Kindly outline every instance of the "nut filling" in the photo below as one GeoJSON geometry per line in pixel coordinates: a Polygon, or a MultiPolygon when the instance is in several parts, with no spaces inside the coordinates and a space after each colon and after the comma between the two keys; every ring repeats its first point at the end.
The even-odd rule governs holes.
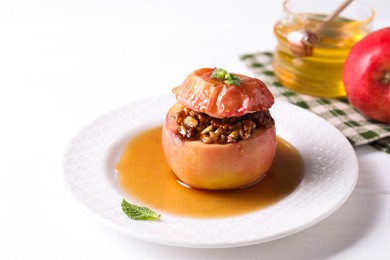
{"type": "Polygon", "coordinates": [[[193,141],[198,140],[202,141],[204,143],[209,144],[213,143],[220,144],[235,143],[241,140],[247,139],[254,133],[256,129],[263,127],[268,128],[275,124],[268,110],[246,114],[240,117],[233,117],[221,119],[212,117],[204,113],[196,112],[188,108],[185,108],[176,113],[175,120],[179,126],[177,129],[177,134],[182,138],[193,141]]]}

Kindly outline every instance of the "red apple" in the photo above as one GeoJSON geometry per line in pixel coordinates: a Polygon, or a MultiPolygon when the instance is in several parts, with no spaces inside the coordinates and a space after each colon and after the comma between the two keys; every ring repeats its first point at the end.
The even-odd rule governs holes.
{"type": "Polygon", "coordinates": [[[258,128],[250,138],[236,143],[224,144],[205,144],[200,141],[185,141],[180,139],[177,135],[176,130],[178,126],[173,116],[184,106],[177,102],[168,112],[162,130],[162,145],[167,161],[175,175],[184,183],[195,188],[211,190],[221,190],[242,188],[258,181],[264,176],[271,166],[276,152],[276,135],[275,126],[268,128],[258,128]]]}
{"type": "Polygon", "coordinates": [[[178,101],[168,112],[162,130],[162,147],[168,163],[172,170],[183,183],[195,188],[211,190],[218,190],[235,189],[247,186],[261,179],[271,167],[276,151],[276,135],[274,123],[266,126],[258,126],[249,137],[236,142],[224,143],[204,143],[199,139],[194,140],[183,138],[178,131],[179,126],[176,115],[185,108],[189,109],[198,113],[202,113],[216,120],[244,116],[249,113],[268,110],[274,104],[274,97],[265,84],[258,79],[238,74],[231,74],[221,69],[201,68],[189,74],[183,83],[172,90],[178,101]]]}
{"type": "Polygon", "coordinates": [[[362,39],[354,45],[349,54],[344,65],[343,74],[343,80],[348,99],[353,106],[364,115],[375,120],[386,123],[390,123],[390,26],[371,33],[362,39]]]}

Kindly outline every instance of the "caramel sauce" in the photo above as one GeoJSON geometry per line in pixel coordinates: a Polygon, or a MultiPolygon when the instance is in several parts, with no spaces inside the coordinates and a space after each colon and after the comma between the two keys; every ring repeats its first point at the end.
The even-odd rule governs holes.
{"type": "Polygon", "coordinates": [[[293,192],[300,183],[303,177],[304,167],[303,159],[297,150],[281,138],[277,137],[277,150],[275,159],[271,168],[265,177],[259,182],[249,187],[237,190],[221,191],[214,191],[202,190],[186,187],[180,184],[178,180],[166,162],[161,145],[161,126],[144,131],[130,140],[126,146],[116,167],[119,183],[124,192],[137,201],[139,205],[146,206],[162,214],[164,212],[175,215],[191,217],[203,217],[208,218],[232,216],[252,212],[274,204],[293,192]]]}

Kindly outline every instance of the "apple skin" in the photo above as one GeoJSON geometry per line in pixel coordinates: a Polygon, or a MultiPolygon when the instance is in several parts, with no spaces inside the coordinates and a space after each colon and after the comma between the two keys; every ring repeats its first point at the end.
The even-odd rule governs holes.
{"type": "Polygon", "coordinates": [[[205,144],[200,141],[187,141],[183,140],[175,133],[178,126],[174,118],[176,112],[184,106],[178,103],[168,111],[162,130],[162,144],[166,159],[172,170],[179,180],[191,187],[195,188],[211,190],[221,190],[236,189],[244,187],[256,182],[262,178],[270,168],[274,158],[276,150],[276,133],[274,125],[268,129],[264,128],[259,129],[249,138],[236,143],[226,144],[205,144]]]}
{"type": "Polygon", "coordinates": [[[385,123],[390,123],[390,26],[371,33],[362,39],[353,46],[345,62],[343,70],[343,79],[344,85],[349,102],[360,112],[367,117],[385,123]]]}
{"type": "Polygon", "coordinates": [[[274,102],[274,98],[271,92],[265,84],[260,79],[254,78],[239,74],[233,73],[231,74],[240,77],[240,86],[238,87],[232,84],[227,84],[221,79],[210,78],[215,68],[201,68],[191,72],[181,84],[172,90],[178,102],[195,111],[202,112],[216,118],[238,117],[248,113],[270,109],[274,102]]]}

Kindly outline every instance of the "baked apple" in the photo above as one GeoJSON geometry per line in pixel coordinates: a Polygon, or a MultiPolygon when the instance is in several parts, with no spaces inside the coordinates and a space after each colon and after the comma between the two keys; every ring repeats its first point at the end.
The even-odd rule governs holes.
{"type": "Polygon", "coordinates": [[[181,182],[193,188],[216,190],[236,189],[248,186],[261,180],[269,169],[273,161],[276,150],[276,136],[274,120],[270,114],[269,109],[274,102],[274,97],[264,83],[258,79],[238,74],[231,74],[221,69],[203,68],[194,71],[188,75],[184,82],[172,90],[178,101],[168,112],[162,128],[162,144],[165,156],[170,167],[181,182]]]}

